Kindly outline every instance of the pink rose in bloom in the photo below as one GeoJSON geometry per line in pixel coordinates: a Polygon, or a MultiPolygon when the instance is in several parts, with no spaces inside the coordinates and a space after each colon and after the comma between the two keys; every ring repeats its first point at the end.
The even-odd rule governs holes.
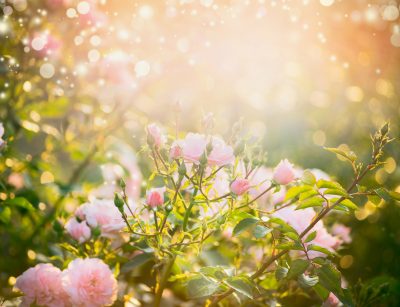
{"type": "Polygon", "coordinates": [[[147,126],[147,131],[148,137],[156,147],[160,147],[165,144],[166,140],[166,139],[162,132],[160,127],[154,123],[151,124],[147,126]]]}
{"type": "Polygon", "coordinates": [[[293,165],[286,159],[280,162],[274,170],[273,179],[276,182],[281,185],[286,185],[292,182],[295,178],[295,173],[293,165]]]}
{"type": "Polygon", "coordinates": [[[237,195],[241,195],[245,193],[249,190],[250,186],[250,183],[248,179],[237,179],[232,182],[230,187],[232,192],[237,195]]]}
{"type": "Polygon", "coordinates": [[[159,206],[161,206],[164,202],[164,197],[165,187],[160,187],[162,188],[154,188],[150,189],[147,193],[146,202],[149,206],[153,208],[159,206]]]}
{"type": "Polygon", "coordinates": [[[213,137],[212,140],[212,150],[210,154],[208,156],[208,164],[212,166],[222,166],[233,163],[234,159],[233,148],[225,143],[221,138],[217,137],[213,137]]]}
{"type": "Polygon", "coordinates": [[[346,226],[342,224],[334,224],[331,231],[336,236],[343,242],[348,244],[349,243],[352,241],[350,233],[351,233],[351,228],[346,226]]]}
{"type": "Polygon", "coordinates": [[[68,293],[71,302],[73,306],[90,307],[111,306],[115,301],[117,296],[118,286],[117,282],[110,268],[103,262],[99,259],[96,258],[88,259],[76,259],[71,262],[66,270],[62,274],[62,283],[66,292],[68,293]]]}
{"type": "Polygon", "coordinates": [[[80,243],[82,243],[90,239],[91,235],[91,230],[88,226],[85,221],[79,222],[77,221],[75,217],[69,219],[65,226],[65,228],[72,238],[76,240],[80,243]]]}
{"type": "Polygon", "coordinates": [[[170,153],[170,158],[173,159],[177,159],[181,158],[183,154],[181,141],[174,141],[171,146],[170,153]]]}
{"type": "Polygon", "coordinates": [[[87,224],[91,227],[100,227],[103,236],[109,236],[114,234],[118,232],[123,229],[126,225],[118,209],[114,204],[113,200],[107,199],[103,200],[96,199],[92,201],[83,205],[83,211],[87,224]]]}
{"type": "MultiPolygon", "coordinates": [[[[323,247],[332,252],[340,245],[340,240],[336,237],[332,236],[326,229],[323,224],[320,220],[316,225],[313,230],[309,232],[316,231],[316,236],[314,240],[309,243],[304,244],[307,246],[310,244],[315,244],[315,245],[323,247]]],[[[326,257],[326,254],[316,251],[309,251],[308,254],[310,258],[321,257],[326,257]]]]}
{"type": "Polygon", "coordinates": [[[204,135],[199,134],[195,133],[188,133],[185,138],[182,142],[182,153],[184,160],[188,162],[199,163],[200,158],[205,151],[207,145],[207,141],[204,135]]]}
{"type": "Polygon", "coordinates": [[[63,288],[61,278],[62,274],[61,270],[51,264],[39,264],[34,267],[30,268],[17,278],[15,287],[25,294],[23,295],[21,306],[29,306],[34,303],[41,306],[58,307],[69,306],[68,302],[68,298],[63,288]]]}

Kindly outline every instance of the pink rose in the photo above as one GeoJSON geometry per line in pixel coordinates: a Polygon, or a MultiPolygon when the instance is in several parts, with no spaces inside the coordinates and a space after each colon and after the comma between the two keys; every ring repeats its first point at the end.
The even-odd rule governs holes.
{"type": "Polygon", "coordinates": [[[207,141],[204,135],[199,134],[195,133],[188,133],[185,138],[182,142],[182,153],[184,160],[188,162],[192,162],[198,164],[201,156],[202,156],[206,149],[207,143],[207,141]]]}
{"type": "Polygon", "coordinates": [[[174,141],[171,146],[170,151],[170,158],[173,159],[177,159],[181,158],[183,154],[181,141],[174,141]]]}
{"type": "Polygon", "coordinates": [[[285,159],[280,162],[277,166],[274,171],[273,178],[274,181],[281,185],[286,185],[293,181],[295,178],[295,174],[293,166],[287,159],[285,159]]]}
{"type": "Polygon", "coordinates": [[[103,262],[99,259],[96,258],[76,259],[71,262],[66,270],[62,274],[62,283],[66,292],[67,292],[70,297],[71,302],[73,306],[83,306],[87,307],[108,306],[113,304],[117,298],[118,284],[110,268],[103,262]]]}
{"type": "Polygon", "coordinates": [[[107,199],[103,200],[96,199],[92,201],[83,205],[83,211],[87,224],[91,227],[100,227],[102,235],[107,237],[116,233],[123,229],[126,225],[118,209],[114,204],[113,200],[107,199]]]}
{"type": "Polygon", "coordinates": [[[30,268],[17,278],[15,287],[25,294],[23,295],[21,306],[29,306],[33,304],[42,306],[57,307],[69,306],[67,294],[64,291],[61,278],[62,274],[61,270],[51,264],[39,264],[34,267],[30,268]]]}
{"type": "Polygon", "coordinates": [[[147,130],[148,138],[151,142],[153,144],[157,147],[160,147],[165,144],[166,140],[166,139],[159,126],[153,123],[147,126],[147,130]]]}
{"type": "Polygon", "coordinates": [[[164,197],[165,187],[160,187],[162,188],[154,188],[150,189],[147,193],[146,201],[149,206],[153,208],[159,206],[161,206],[164,202],[164,197]]]}
{"type": "Polygon", "coordinates": [[[341,224],[334,224],[331,231],[335,236],[339,237],[340,240],[345,243],[349,243],[352,241],[350,233],[351,233],[351,228],[341,224]]]}
{"type": "Polygon", "coordinates": [[[208,164],[212,166],[222,166],[233,163],[234,159],[233,148],[225,143],[221,138],[217,137],[212,137],[212,149],[209,155],[208,156],[208,164]]]}
{"type": "Polygon", "coordinates": [[[230,187],[232,192],[237,195],[241,195],[245,193],[249,190],[250,186],[250,183],[248,179],[237,179],[232,182],[230,187]]]}
{"type": "Polygon", "coordinates": [[[91,231],[85,221],[79,222],[77,221],[75,217],[74,217],[70,219],[69,219],[65,226],[65,228],[71,237],[76,240],[80,243],[82,243],[90,239],[91,235],[91,231]]]}

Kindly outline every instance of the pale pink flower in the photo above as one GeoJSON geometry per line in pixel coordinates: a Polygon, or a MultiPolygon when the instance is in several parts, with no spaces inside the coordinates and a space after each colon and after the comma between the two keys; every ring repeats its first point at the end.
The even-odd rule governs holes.
{"type": "Polygon", "coordinates": [[[181,140],[177,140],[172,143],[170,150],[170,158],[173,159],[178,159],[182,157],[183,153],[182,146],[182,142],[181,140]]]}
{"type": "Polygon", "coordinates": [[[327,299],[322,306],[325,307],[335,307],[339,305],[340,303],[339,299],[331,292],[330,293],[327,299]]]}
{"type": "Polygon", "coordinates": [[[250,183],[248,179],[242,178],[241,179],[237,179],[232,182],[230,186],[232,192],[237,195],[241,195],[245,193],[249,190],[250,186],[250,183]]]}
{"type": "Polygon", "coordinates": [[[88,226],[85,221],[80,222],[76,221],[78,220],[74,217],[68,220],[65,226],[65,228],[71,237],[76,240],[80,243],[82,243],[90,239],[91,235],[91,230],[88,226]]]}
{"type": "MultiPolygon", "coordinates": [[[[297,210],[292,206],[280,209],[272,215],[279,218],[280,218],[294,228],[298,234],[302,233],[311,223],[315,216],[315,212],[312,208],[308,208],[300,210],[297,210]]],[[[309,234],[316,230],[316,237],[310,242],[304,244],[307,246],[311,244],[323,247],[332,252],[337,247],[339,242],[337,238],[328,233],[322,221],[320,221],[307,233],[309,234]]],[[[316,251],[309,251],[308,254],[310,258],[320,257],[325,257],[326,255],[320,252],[316,251]]]]}
{"type": "MultiPolygon", "coordinates": [[[[211,181],[212,186],[209,190],[208,195],[207,195],[209,199],[220,197],[230,192],[230,185],[229,176],[227,172],[223,170],[220,170],[220,171],[216,173],[215,178],[213,178],[212,183],[211,181]]],[[[226,201],[223,199],[221,199],[221,201],[226,201]]]]}
{"type": "Polygon", "coordinates": [[[273,177],[274,181],[281,185],[286,185],[292,182],[295,178],[295,174],[293,165],[286,159],[280,162],[274,170],[274,174],[273,177]]]}
{"type": "Polygon", "coordinates": [[[153,208],[159,206],[160,206],[164,203],[164,199],[165,187],[160,187],[162,188],[153,188],[148,191],[147,190],[146,202],[149,206],[153,208]]]}
{"type": "Polygon", "coordinates": [[[164,145],[166,141],[166,138],[161,129],[157,124],[153,123],[147,126],[147,131],[148,137],[156,147],[160,147],[164,145]]]}
{"type": "Polygon", "coordinates": [[[61,278],[62,273],[61,270],[51,264],[39,264],[34,267],[30,268],[17,278],[15,287],[25,294],[23,295],[21,306],[29,306],[33,304],[51,307],[59,307],[68,306],[68,298],[63,288],[61,278]]]}
{"type": "Polygon", "coordinates": [[[235,156],[234,158],[234,153],[233,148],[225,143],[221,138],[217,137],[212,137],[212,149],[209,155],[208,156],[208,164],[211,166],[222,166],[227,165],[233,163],[235,156]]]}
{"type": "Polygon", "coordinates": [[[82,205],[76,208],[75,212],[74,213],[75,217],[76,217],[80,220],[82,221],[85,220],[85,211],[84,213],[85,204],[82,205]]]}
{"type": "MultiPolygon", "coordinates": [[[[249,191],[249,193],[253,198],[257,197],[267,189],[271,184],[272,177],[272,173],[271,169],[262,166],[257,169],[251,174],[249,180],[250,178],[251,187],[249,191]]],[[[267,193],[266,193],[257,200],[261,204],[265,204],[269,198],[272,193],[271,191],[267,193]]]]}
{"type": "Polygon", "coordinates": [[[199,163],[200,157],[202,156],[206,149],[207,143],[207,141],[204,135],[199,134],[195,133],[188,133],[185,138],[182,142],[182,154],[184,159],[188,162],[199,163]]]}
{"type": "Polygon", "coordinates": [[[113,304],[117,298],[118,284],[110,268],[102,261],[96,258],[76,259],[71,262],[66,270],[62,274],[62,283],[66,292],[68,293],[73,306],[86,307],[93,307],[108,306],[113,304]]]}
{"type": "Polygon", "coordinates": [[[118,209],[114,204],[113,200],[107,199],[101,200],[95,199],[92,201],[84,204],[82,209],[86,220],[89,226],[94,227],[99,227],[103,236],[108,236],[116,233],[123,229],[126,225],[118,209]]]}
{"type": "Polygon", "coordinates": [[[7,180],[9,184],[13,185],[16,189],[20,189],[24,187],[25,183],[24,176],[20,173],[14,172],[12,173],[11,173],[7,180]]]}
{"type": "Polygon", "coordinates": [[[351,228],[346,226],[342,224],[336,224],[338,223],[334,224],[331,230],[334,235],[338,237],[343,242],[349,244],[352,240],[350,233],[351,233],[351,228]]]}

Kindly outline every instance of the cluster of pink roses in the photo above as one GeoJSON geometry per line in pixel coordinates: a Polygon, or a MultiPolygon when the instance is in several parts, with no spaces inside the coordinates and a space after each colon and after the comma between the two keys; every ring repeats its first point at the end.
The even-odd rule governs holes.
{"type": "Polygon", "coordinates": [[[95,200],[82,204],[75,212],[75,216],[69,219],[66,224],[65,228],[72,238],[76,240],[81,244],[91,238],[91,229],[97,228],[103,237],[113,238],[118,235],[119,231],[125,227],[126,225],[118,209],[114,204],[113,200],[109,199],[93,199],[95,200]]]}
{"type": "Polygon", "coordinates": [[[29,306],[33,304],[42,306],[55,307],[81,306],[94,307],[107,306],[113,304],[117,296],[118,284],[112,272],[109,268],[102,260],[95,258],[88,258],[84,259],[76,259],[69,263],[68,268],[62,271],[51,264],[39,264],[34,267],[30,268],[17,278],[15,287],[25,294],[23,295],[21,306],[29,306]]]}

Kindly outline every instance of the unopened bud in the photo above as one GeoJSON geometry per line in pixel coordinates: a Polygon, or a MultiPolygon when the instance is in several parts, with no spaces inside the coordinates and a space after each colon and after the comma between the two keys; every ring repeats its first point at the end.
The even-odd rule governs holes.
{"type": "Polygon", "coordinates": [[[213,149],[213,145],[211,140],[210,143],[209,141],[206,147],[206,150],[207,154],[210,154],[213,149]]]}
{"type": "Polygon", "coordinates": [[[208,160],[206,152],[204,152],[201,156],[199,161],[201,166],[203,166],[203,167],[207,165],[208,160]]]}
{"type": "Polygon", "coordinates": [[[121,178],[119,182],[120,187],[123,189],[125,189],[126,188],[126,184],[124,180],[121,178]]]}
{"type": "Polygon", "coordinates": [[[184,176],[185,176],[187,171],[186,166],[184,162],[182,162],[179,166],[178,171],[179,175],[183,177],[184,176]]]}
{"type": "Polygon", "coordinates": [[[165,206],[165,210],[168,212],[172,211],[173,207],[171,204],[167,204],[169,205],[165,206]]]}
{"type": "Polygon", "coordinates": [[[118,208],[121,213],[123,212],[124,201],[123,200],[117,193],[115,193],[114,198],[114,203],[117,208],[118,208]]]}

